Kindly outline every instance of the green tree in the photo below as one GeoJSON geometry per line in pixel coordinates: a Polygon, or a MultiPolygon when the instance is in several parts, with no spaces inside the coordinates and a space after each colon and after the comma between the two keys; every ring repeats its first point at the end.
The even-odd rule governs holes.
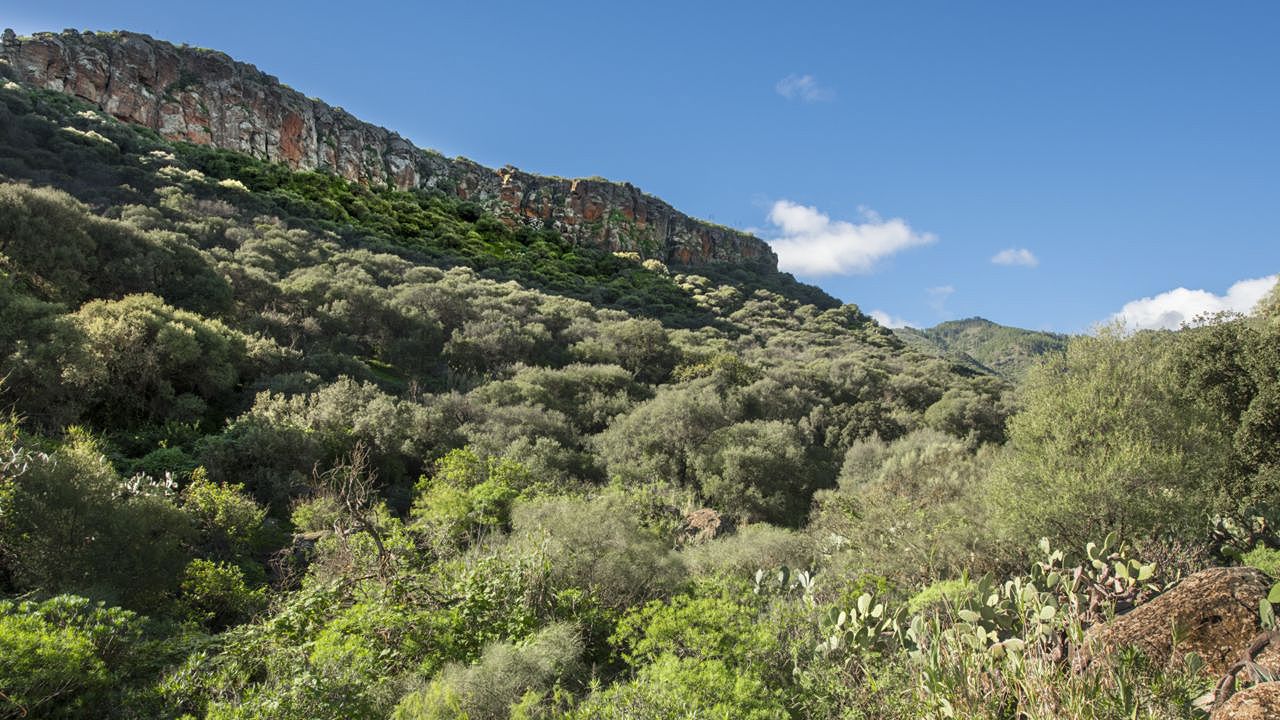
{"type": "Polygon", "coordinates": [[[171,419],[189,421],[204,419],[211,403],[223,404],[249,368],[250,352],[258,348],[258,343],[216,321],[171,307],[154,295],[133,295],[118,301],[94,301],[86,304],[73,317],[83,340],[82,353],[62,370],[66,382],[84,394],[89,417],[116,425],[127,425],[171,419]]]}
{"type": "Polygon", "coordinates": [[[1023,411],[1009,422],[1010,451],[993,471],[992,494],[1000,527],[1026,548],[1038,537],[1045,536],[1066,547],[1080,547],[1115,530],[1122,537],[1142,537],[1165,532],[1194,538],[1205,527],[1214,478],[1222,477],[1226,455],[1223,434],[1213,421],[1181,392],[1172,365],[1175,334],[1145,331],[1128,338],[1107,330],[1096,336],[1072,339],[1065,356],[1031,370],[1023,387],[1023,411]]]}
{"type": "Polygon", "coordinates": [[[702,493],[709,504],[729,514],[748,521],[762,521],[797,526],[803,523],[814,491],[833,482],[834,468],[821,460],[822,448],[812,448],[795,424],[778,421],[752,421],[733,425],[714,432],[696,453],[694,466],[702,493]]]}
{"type": "Polygon", "coordinates": [[[12,479],[11,514],[2,526],[3,542],[13,557],[15,582],[22,588],[48,593],[71,592],[108,600],[136,609],[158,609],[177,586],[193,533],[189,519],[167,496],[167,488],[144,477],[121,479],[93,440],[82,433],[73,433],[66,444],[49,454],[29,453],[24,470],[12,479]]]}

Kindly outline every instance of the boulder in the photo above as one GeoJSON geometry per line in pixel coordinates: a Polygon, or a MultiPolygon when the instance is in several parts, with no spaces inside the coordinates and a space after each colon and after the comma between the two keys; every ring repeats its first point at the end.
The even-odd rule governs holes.
{"type": "Polygon", "coordinates": [[[1240,658],[1241,654],[1262,631],[1259,613],[1259,601],[1266,597],[1272,582],[1265,574],[1252,567],[1210,568],[1189,576],[1161,595],[1106,623],[1095,626],[1088,631],[1075,659],[1076,669],[1084,669],[1126,647],[1135,647],[1143,651],[1149,659],[1162,664],[1179,664],[1188,653],[1195,652],[1205,661],[1207,672],[1223,676],[1240,658]]]}
{"type": "Polygon", "coordinates": [[[684,524],[680,538],[681,544],[698,544],[712,540],[733,530],[732,523],[715,510],[708,508],[702,508],[689,513],[684,518],[684,524]]]}
{"type": "Polygon", "coordinates": [[[1280,682],[1268,682],[1259,684],[1236,693],[1211,713],[1210,720],[1269,720],[1280,717],[1280,682]]]}

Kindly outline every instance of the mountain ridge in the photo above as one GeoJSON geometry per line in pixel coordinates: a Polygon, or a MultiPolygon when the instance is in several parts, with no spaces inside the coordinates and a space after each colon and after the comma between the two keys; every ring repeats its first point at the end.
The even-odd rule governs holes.
{"type": "Polygon", "coordinates": [[[1031,330],[998,324],[980,316],[967,319],[947,321],[928,328],[899,328],[894,330],[895,335],[910,347],[925,353],[945,357],[971,368],[1017,381],[1044,354],[1065,352],[1068,335],[1031,330]]]}
{"type": "Polygon", "coordinates": [[[554,230],[570,241],[617,252],[633,252],[674,265],[738,264],[777,269],[777,258],[766,242],[750,234],[690,217],[668,203],[629,184],[593,178],[569,179],[533,174],[508,165],[494,170],[463,157],[451,158],[417,146],[395,132],[360,120],[349,112],[298,92],[251,64],[239,62],[222,52],[176,45],[139,33],[66,31],[21,37],[5,31],[0,56],[14,79],[39,88],[58,91],[92,103],[115,118],[152,129],[166,139],[238,151],[296,169],[327,171],[365,184],[387,184],[400,189],[436,189],[476,203],[505,222],[554,230]]]}

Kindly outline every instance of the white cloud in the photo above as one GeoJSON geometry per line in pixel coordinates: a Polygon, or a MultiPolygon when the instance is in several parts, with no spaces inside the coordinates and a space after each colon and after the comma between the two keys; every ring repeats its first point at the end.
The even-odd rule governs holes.
{"type": "Polygon", "coordinates": [[[910,326],[913,327],[919,326],[913,322],[900,317],[894,316],[882,310],[876,309],[870,311],[869,314],[876,322],[885,327],[892,329],[906,327],[910,326]]]}
{"type": "Polygon", "coordinates": [[[860,209],[863,222],[834,221],[827,215],[810,206],[804,206],[784,199],[773,203],[768,219],[780,232],[782,236],[769,242],[779,257],[779,266],[782,270],[808,276],[837,275],[869,272],[878,260],[908,248],[937,242],[935,234],[915,232],[904,219],[896,218],[885,220],[869,209],[860,209]]]}
{"type": "Polygon", "coordinates": [[[1111,322],[1121,322],[1127,330],[1160,329],[1176,329],[1201,315],[1225,312],[1249,313],[1275,285],[1279,276],[1273,275],[1268,277],[1242,280],[1233,284],[1223,296],[1204,290],[1190,290],[1182,287],[1152,296],[1129,302],[1118,312],[1111,316],[1111,322]]]}
{"type": "Polygon", "coordinates": [[[792,74],[778,81],[775,86],[776,93],[789,100],[800,100],[808,103],[826,101],[834,99],[834,91],[819,84],[815,77],[809,74],[801,75],[792,74]]]}
{"type": "Polygon", "coordinates": [[[940,315],[946,314],[946,302],[955,291],[954,287],[949,285],[928,288],[926,291],[930,299],[928,304],[940,315]]]}
{"type": "Polygon", "coordinates": [[[991,258],[991,262],[998,265],[1034,267],[1038,266],[1039,262],[1038,258],[1029,250],[1024,248],[1010,248],[1001,251],[991,258]]]}

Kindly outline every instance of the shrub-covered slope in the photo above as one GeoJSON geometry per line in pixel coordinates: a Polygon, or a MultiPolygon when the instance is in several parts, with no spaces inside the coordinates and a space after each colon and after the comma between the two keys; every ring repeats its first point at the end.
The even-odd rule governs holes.
{"type": "Polygon", "coordinates": [[[1044,355],[1064,352],[1068,339],[1066,335],[1003,326],[977,317],[963,320],[944,322],[930,328],[899,328],[894,333],[909,346],[923,352],[945,357],[979,370],[992,372],[1011,380],[1021,379],[1030,367],[1044,355]]]}
{"type": "Polygon", "coordinates": [[[1195,717],[1190,701],[1217,682],[1192,661],[1162,666],[1131,652],[1095,673],[1069,673],[1063,663],[1087,630],[1209,563],[1275,563],[1280,332],[1274,298],[1255,315],[1181,332],[1083,338],[1032,370],[1015,397],[1001,379],[913,350],[858,311],[786,276],[738,267],[681,271],[504,224],[457,198],[361,185],[202,147],[172,144],[64,97],[9,83],[0,88],[0,554],[0,717],[425,718],[1195,717]]]}

